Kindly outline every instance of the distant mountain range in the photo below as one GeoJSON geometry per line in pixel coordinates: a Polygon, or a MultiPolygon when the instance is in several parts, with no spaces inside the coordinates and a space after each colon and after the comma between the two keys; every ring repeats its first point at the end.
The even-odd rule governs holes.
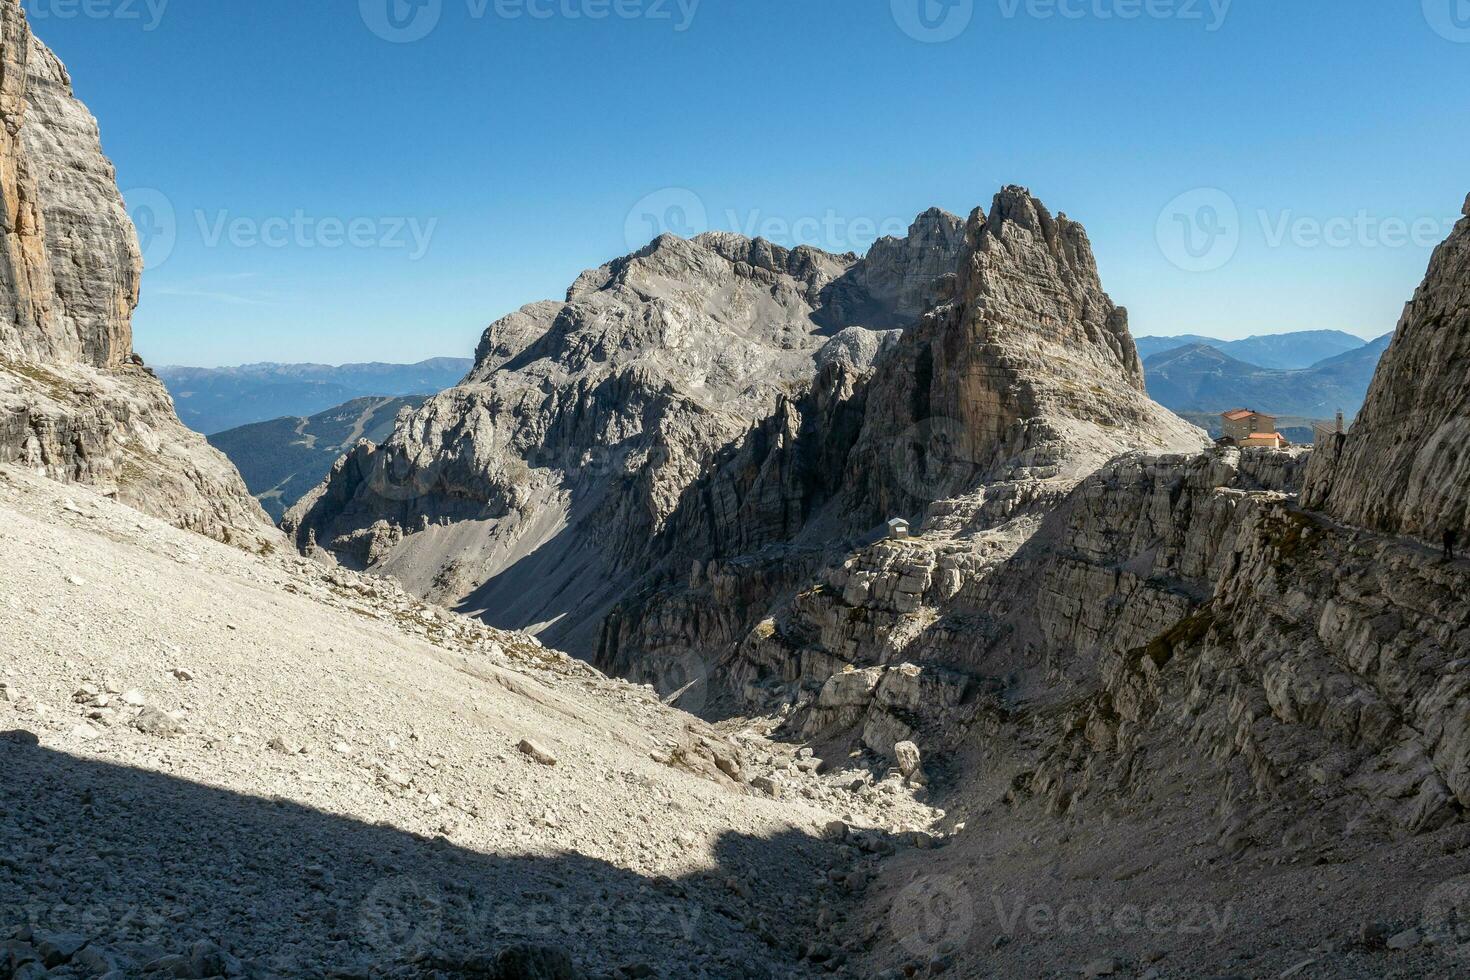
{"type": "Polygon", "coordinates": [[[1353,349],[1323,358],[1305,369],[1276,370],[1240,360],[1212,344],[1196,343],[1152,354],[1144,362],[1148,391],[1154,399],[1179,414],[1216,413],[1243,406],[1283,417],[1299,417],[1304,420],[1332,418],[1339,409],[1352,419],[1361,405],[1382,354],[1393,337],[1389,334],[1353,349]]]}
{"type": "Polygon", "coordinates": [[[383,398],[373,397],[356,399],[306,418],[286,417],[250,424],[208,436],[210,443],[226,454],[239,469],[248,488],[275,522],[303,495],[322,481],[340,455],[364,438],[380,443],[390,434],[397,415],[405,407],[417,408],[427,400],[427,395],[383,398]]]}
{"type": "MultiPolygon", "coordinates": [[[[157,372],[169,389],[185,422],[208,436],[239,468],[249,489],[277,522],[299,498],[325,478],[336,458],[363,437],[379,443],[391,433],[394,418],[404,406],[417,407],[429,395],[458,384],[474,364],[470,359],[439,358],[408,365],[374,363],[338,365],[266,363],[215,369],[164,367],[157,372]]],[[[1218,436],[1218,412],[1245,406],[1277,415],[1279,425],[1294,442],[1309,439],[1312,420],[1329,419],[1340,409],[1351,419],[1362,403],[1376,366],[1392,335],[1369,342],[1340,331],[1309,331],[1228,341],[1194,335],[1138,338],[1150,397],[1218,436]]]]}
{"type": "Polygon", "coordinates": [[[1338,330],[1318,330],[1254,336],[1242,340],[1228,341],[1197,335],[1184,335],[1172,337],[1138,337],[1136,341],[1141,357],[1146,360],[1158,353],[1195,345],[1207,345],[1248,364],[1266,368],[1289,370],[1308,368],[1330,357],[1363,348],[1365,341],[1361,338],[1338,330]]]}
{"type": "Polygon", "coordinates": [[[413,364],[363,363],[339,365],[264,363],[222,368],[162,367],[155,371],[173,397],[180,417],[189,427],[208,435],[260,421],[310,416],[358,398],[433,394],[457,384],[474,364],[469,358],[436,358],[413,364]]]}

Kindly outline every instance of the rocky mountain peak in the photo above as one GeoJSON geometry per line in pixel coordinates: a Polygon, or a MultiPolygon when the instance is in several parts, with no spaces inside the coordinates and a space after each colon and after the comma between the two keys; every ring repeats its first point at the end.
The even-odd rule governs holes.
{"type": "Polygon", "coordinates": [[[1023,187],[1002,188],[988,212],[978,208],[967,223],[952,298],[903,336],[893,355],[880,364],[868,401],[866,426],[853,465],[860,513],[904,512],[937,499],[962,495],[968,488],[1013,477],[1078,479],[1118,452],[1141,448],[1192,452],[1205,445],[1204,434],[1146,398],[1137,350],[1128,332],[1126,311],[1115,306],[1101,287],[1092,250],[1082,226],[1050,211],[1023,187]]]}
{"type": "Polygon", "coordinates": [[[0,193],[5,203],[0,239],[0,354],[24,360],[109,367],[123,363],[131,353],[131,313],[137,303],[142,264],[135,231],[115,182],[115,169],[102,153],[97,121],[73,95],[70,78],[62,63],[31,33],[19,0],[0,1],[0,193]]]}
{"type": "Polygon", "coordinates": [[[886,237],[879,239],[849,276],[872,302],[887,309],[890,315],[886,317],[876,311],[863,316],[863,323],[873,327],[907,327],[933,305],[949,298],[949,289],[964,242],[964,221],[940,208],[931,208],[915,217],[905,238],[886,237]]]}
{"type": "Polygon", "coordinates": [[[1327,439],[1314,454],[1302,496],[1308,507],[1319,508],[1345,522],[1382,530],[1436,538],[1448,529],[1470,536],[1470,508],[1462,488],[1470,485],[1470,353],[1470,202],[1467,198],[1464,218],[1434,253],[1425,277],[1403,314],[1394,337],[1383,356],[1363,406],[1347,436],[1327,439]]]}
{"type": "Polygon", "coordinates": [[[966,229],[966,255],[961,263],[958,294],[980,336],[989,336],[990,329],[1022,329],[1066,358],[1082,356],[1087,371],[1114,377],[1141,392],[1144,388],[1142,365],[1128,329],[1126,310],[1116,307],[1103,289],[1091,245],[1083,226],[1062,214],[1055,216],[1025,188],[1011,185],[998,192],[988,213],[976,210],[966,229]]]}

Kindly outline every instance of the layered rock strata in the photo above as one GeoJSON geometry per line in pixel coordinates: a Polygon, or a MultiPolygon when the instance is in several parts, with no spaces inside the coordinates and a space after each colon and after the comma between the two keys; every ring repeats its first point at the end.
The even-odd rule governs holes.
{"type": "Polygon", "coordinates": [[[116,186],[114,168],[102,153],[97,123],[74,95],[65,67],[31,32],[18,0],[0,0],[0,279],[0,462],[15,462],[55,479],[84,482],[114,493],[122,501],[182,526],[251,548],[273,546],[280,540],[228,461],[178,421],[166,391],[131,351],[131,314],[138,300],[142,263],[135,232],[116,186]]]}
{"type": "Polygon", "coordinates": [[[1445,531],[1457,531],[1461,540],[1470,540],[1470,500],[1464,490],[1470,483],[1470,201],[1466,199],[1465,217],[1433,255],[1425,280],[1407,306],[1355,423],[1345,436],[1328,440],[1315,457],[1304,493],[1305,503],[1347,523],[1438,540],[1445,531]]]}
{"type": "Polygon", "coordinates": [[[317,548],[345,563],[395,576],[417,592],[502,624],[538,628],[546,641],[591,656],[605,615],[644,571],[659,560],[667,523],[713,460],[753,427],[811,396],[814,374],[859,375],[893,343],[892,323],[911,322],[944,286],[930,278],[936,269],[952,269],[961,244],[957,218],[932,210],[917,219],[907,239],[882,242],[866,260],[805,247],[789,250],[723,232],[688,240],[666,235],[639,252],[580,275],[563,302],[534,303],[492,325],[483,336],[472,375],[404,420],[381,446],[363,445],[344,459],[325,484],[288,514],[285,525],[302,548],[317,548]]]}

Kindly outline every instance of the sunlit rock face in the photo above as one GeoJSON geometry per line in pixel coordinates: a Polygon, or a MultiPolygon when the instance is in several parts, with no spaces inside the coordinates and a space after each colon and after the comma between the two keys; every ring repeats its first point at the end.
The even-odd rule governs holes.
{"type": "Polygon", "coordinates": [[[0,0],[0,343],[0,462],[17,462],[55,479],[95,484],[129,504],[183,526],[254,549],[280,541],[230,463],[179,422],[165,389],[131,354],[131,316],[139,297],[142,262],[134,229],[116,185],[114,168],[102,153],[97,122],[73,94],[65,67],[31,32],[18,0],[0,0]]]}
{"type": "Polygon", "coordinates": [[[1405,310],[1392,343],[1384,355],[1365,402],[1349,433],[1320,447],[1309,473],[1304,499],[1308,506],[1320,508],[1345,522],[1437,539],[1447,530],[1458,531],[1461,540],[1470,539],[1470,441],[1470,279],[1470,202],[1467,198],[1464,218],[1434,254],[1424,281],[1405,310]]]}

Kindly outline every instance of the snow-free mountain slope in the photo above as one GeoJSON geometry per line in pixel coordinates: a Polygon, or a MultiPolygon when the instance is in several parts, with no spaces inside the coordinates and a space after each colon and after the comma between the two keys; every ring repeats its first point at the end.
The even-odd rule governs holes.
{"type": "Polygon", "coordinates": [[[286,518],[299,546],[323,548],[344,562],[394,576],[415,591],[502,624],[544,628],[546,641],[591,655],[605,613],[650,561],[650,549],[683,493],[714,457],[785,400],[810,388],[817,363],[866,367],[895,336],[890,324],[913,321],[944,292],[947,280],[926,278],[936,269],[952,269],[961,244],[957,218],[934,210],[919,216],[905,241],[882,241],[867,260],[713,232],[689,241],[665,235],[642,250],[581,275],[563,302],[534,303],[490,326],[480,344],[475,368],[462,386],[445,392],[405,419],[381,446],[356,450],[286,518]]]}
{"type": "Polygon", "coordinates": [[[15,462],[59,480],[78,481],[103,488],[125,502],[178,524],[251,548],[278,546],[280,539],[227,460],[179,423],[165,389],[131,351],[131,314],[138,300],[142,264],[135,232],[115,183],[115,169],[102,153],[96,120],[74,97],[65,67],[31,32],[19,0],[0,0],[0,257],[0,462],[15,462]]]}

